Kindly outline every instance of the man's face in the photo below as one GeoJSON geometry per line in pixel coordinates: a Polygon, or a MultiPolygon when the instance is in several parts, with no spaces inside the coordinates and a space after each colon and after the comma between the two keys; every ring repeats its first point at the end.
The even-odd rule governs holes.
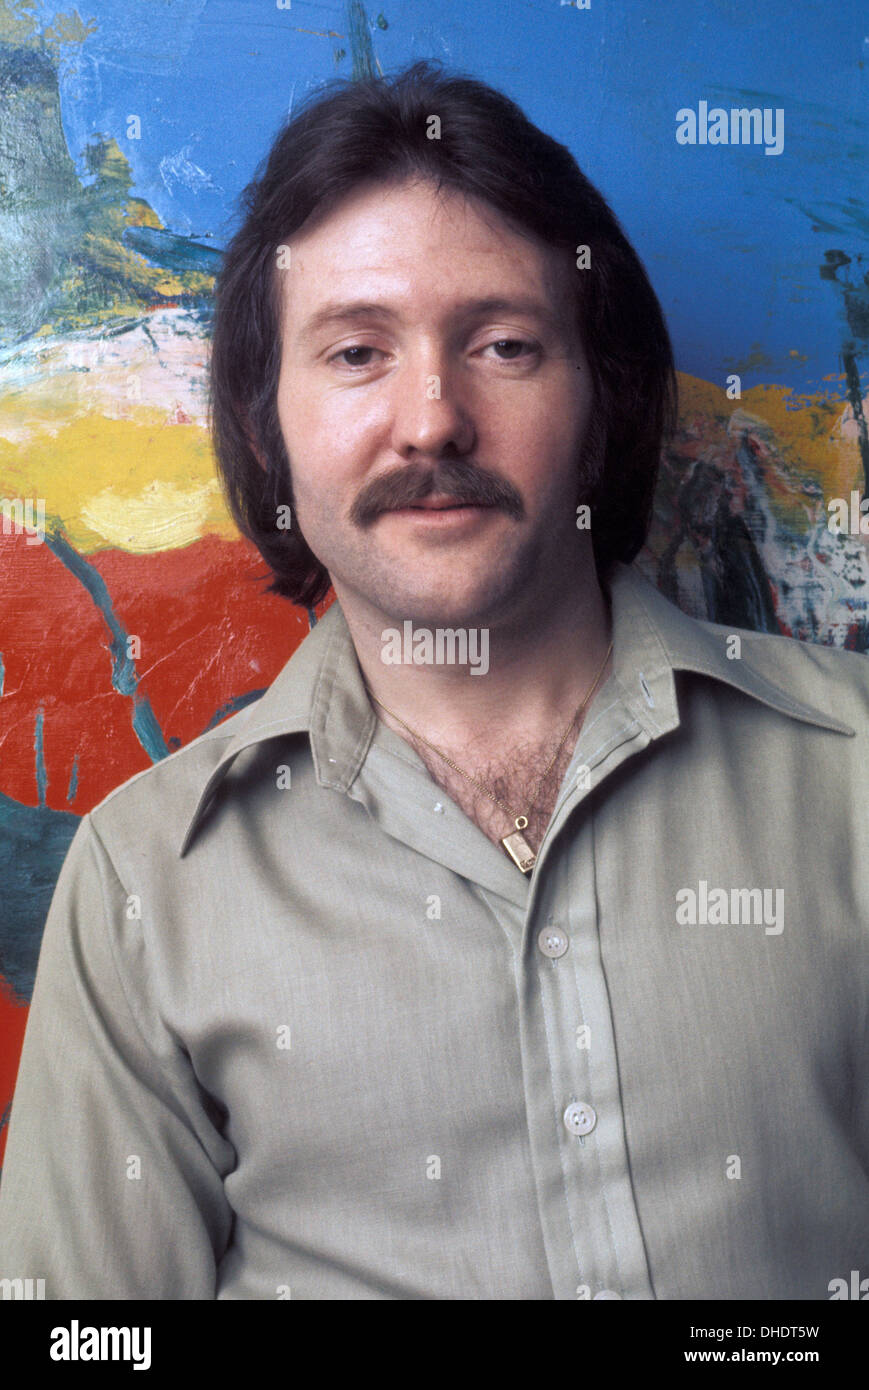
{"type": "Polygon", "coordinates": [[[578,463],[592,408],[591,376],[573,321],[571,270],[552,251],[514,232],[490,206],[417,182],[361,188],[291,243],[290,266],[282,272],[284,315],[278,414],[292,472],[296,520],[314,554],[326,566],[344,611],[394,619],[473,624],[515,618],[559,593],[577,561],[578,463]]]}

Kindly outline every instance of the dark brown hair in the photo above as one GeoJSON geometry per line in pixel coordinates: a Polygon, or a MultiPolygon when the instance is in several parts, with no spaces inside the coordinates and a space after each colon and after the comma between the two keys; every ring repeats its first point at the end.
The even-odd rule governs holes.
{"type": "Polygon", "coordinates": [[[423,177],[442,187],[484,200],[516,228],[575,259],[578,245],[590,247],[590,267],[575,271],[577,322],[589,364],[605,438],[602,468],[592,498],[592,539],[598,573],[603,581],[615,560],[631,561],[642,546],[649,528],[662,443],[675,427],[677,392],[671,345],[661,309],[642,265],[603,197],[584,176],[568,149],[537,128],[507,96],[471,77],[446,73],[429,62],[417,62],[393,76],[338,81],[310,98],[277,135],[266,160],[242,195],[243,222],[227,248],[217,286],[210,370],[211,429],[222,487],[237,525],[256,545],[273,574],[268,589],[302,605],[315,605],[329,592],[329,575],[302,537],[295,514],[289,461],[279,426],[276,401],[281,359],[280,287],[276,251],[306,224],[363,184],[423,177]],[[292,507],[292,529],[277,528],[278,507],[292,507]],[[440,119],[440,138],[428,138],[433,115],[440,119]]]}

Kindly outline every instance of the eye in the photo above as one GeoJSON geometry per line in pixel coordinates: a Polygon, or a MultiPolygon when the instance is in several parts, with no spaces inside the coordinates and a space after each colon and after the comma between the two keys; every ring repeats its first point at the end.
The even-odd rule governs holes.
{"type": "Polygon", "coordinates": [[[344,365],[352,367],[365,367],[372,364],[370,358],[364,355],[380,351],[373,347],[365,345],[351,345],[341,350],[331,358],[330,363],[344,359],[344,365]]]}
{"type": "Polygon", "coordinates": [[[486,351],[490,348],[498,349],[498,359],[504,361],[518,360],[520,357],[534,355],[539,350],[535,344],[527,340],[513,339],[501,339],[487,345],[486,351]]]}

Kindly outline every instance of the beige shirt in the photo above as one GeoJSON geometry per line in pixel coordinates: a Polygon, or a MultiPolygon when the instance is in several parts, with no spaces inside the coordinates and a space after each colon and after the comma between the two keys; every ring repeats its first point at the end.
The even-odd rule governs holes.
{"type": "Polygon", "coordinates": [[[831,1281],[869,1272],[869,1107],[867,1033],[869,664],[864,656],[743,631],[738,655],[727,629],[686,617],[632,567],[619,566],[611,583],[615,668],[591,703],[532,876],[527,879],[437,785],[409,745],[378,720],[366,696],[344,616],[335,603],[259,701],[115,791],[81,822],[61,872],[46,928],[13,1109],[0,1197],[0,1278],[45,1280],[47,1298],[278,1299],[828,1299],[831,1281]]]}

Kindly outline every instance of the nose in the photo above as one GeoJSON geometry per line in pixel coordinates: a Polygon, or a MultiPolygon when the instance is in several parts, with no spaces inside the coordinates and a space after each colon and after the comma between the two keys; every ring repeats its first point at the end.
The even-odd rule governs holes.
{"type": "Polygon", "coordinates": [[[444,352],[431,350],[418,353],[404,363],[392,380],[392,446],[398,456],[409,459],[419,454],[436,458],[446,453],[468,454],[475,447],[476,433],[470,402],[462,398],[456,370],[447,362],[444,352]]]}

